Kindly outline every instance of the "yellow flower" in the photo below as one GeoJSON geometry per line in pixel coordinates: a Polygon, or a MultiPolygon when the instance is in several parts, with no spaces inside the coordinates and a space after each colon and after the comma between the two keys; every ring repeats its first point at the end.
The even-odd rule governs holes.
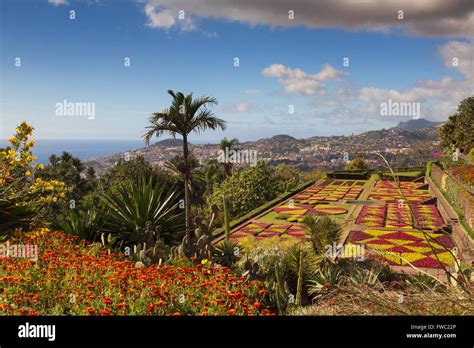
{"type": "Polygon", "coordinates": [[[44,164],[40,164],[36,167],[39,169],[44,169],[44,164]]]}
{"type": "Polygon", "coordinates": [[[30,171],[26,171],[25,175],[27,176],[27,177],[31,175],[31,172],[30,171]]]}
{"type": "Polygon", "coordinates": [[[57,197],[54,197],[52,198],[53,202],[57,202],[57,197]]]}
{"type": "Polygon", "coordinates": [[[201,262],[202,265],[204,265],[209,261],[207,259],[203,259],[201,262]]]}
{"type": "Polygon", "coordinates": [[[64,192],[61,192],[60,195],[61,198],[64,198],[65,196],[64,192]]]}

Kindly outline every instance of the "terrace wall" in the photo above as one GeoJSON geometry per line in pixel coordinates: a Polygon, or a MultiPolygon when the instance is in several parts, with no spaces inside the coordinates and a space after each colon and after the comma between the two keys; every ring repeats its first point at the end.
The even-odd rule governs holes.
{"type": "Polygon", "coordinates": [[[431,170],[431,177],[433,181],[437,186],[450,200],[455,206],[465,216],[466,222],[472,231],[474,228],[474,197],[467,186],[462,184],[457,181],[439,166],[433,163],[431,170]]]}

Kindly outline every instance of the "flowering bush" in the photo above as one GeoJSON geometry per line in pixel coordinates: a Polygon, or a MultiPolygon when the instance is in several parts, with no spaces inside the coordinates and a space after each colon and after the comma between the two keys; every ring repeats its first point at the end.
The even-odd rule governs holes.
{"type": "Polygon", "coordinates": [[[474,185],[474,166],[469,164],[461,163],[457,163],[450,168],[450,170],[453,175],[454,176],[458,178],[463,182],[469,185],[474,185]]]}
{"type": "Polygon", "coordinates": [[[145,269],[135,268],[133,263],[123,255],[108,254],[104,251],[99,249],[97,244],[90,244],[60,232],[54,232],[44,229],[31,233],[27,233],[9,242],[38,246],[39,253],[37,261],[10,257],[0,258],[0,315],[206,315],[274,315],[272,311],[265,309],[262,303],[266,292],[258,282],[244,283],[244,278],[233,275],[228,268],[213,266],[204,260],[201,264],[195,266],[185,263],[173,266],[155,265],[145,269]]]}
{"type": "Polygon", "coordinates": [[[17,127],[15,135],[7,140],[11,145],[4,149],[0,149],[0,190],[5,197],[3,199],[9,203],[0,208],[0,215],[8,215],[8,211],[4,211],[8,205],[9,209],[27,206],[35,211],[38,219],[44,218],[44,214],[54,206],[60,200],[64,198],[68,190],[63,182],[55,180],[47,181],[34,177],[35,170],[44,168],[42,164],[36,165],[32,165],[36,157],[32,155],[32,150],[36,141],[30,139],[34,129],[24,121],[17,127]]]}

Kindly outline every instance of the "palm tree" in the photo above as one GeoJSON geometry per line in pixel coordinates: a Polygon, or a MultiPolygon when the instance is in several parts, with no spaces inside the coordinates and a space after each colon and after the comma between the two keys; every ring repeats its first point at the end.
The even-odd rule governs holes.
{"type": "Polygon", "coordinates": [[[193,99],[192,93],[185,96],[183,93],[168,90],[168,94],[172,97],[172,102],[170,107],[159,112],[153,113],[149,120],[150,125],[146,128],[147,130],[143,137],[148,146],[151,139],[154,135],[158,137],[166,133],[170,134],[174,139],[178,133],[183,139],[184,175],[185,201],[185,216],[186,236],[189,242],[191,237],[190,228],[190,197],[189,186],[190,172],[188,162],[189,156],[188,141],[188,137],[191,132],[200,132],[209,129],[213,130],[219,128],[223,130],[226,128],[225,121],[214,116],[213,112],[207,107],[217,105],[217,101],[214,97],[208,96],[193,99]]]}
{"type": "MultiPolygon", "coordinates": [[[[230,140],[225,137],[221,140],[220,145],[220,150],[226,153],[231,152],[229,151],[234,150],[237,145],[238,145],[239,141],[237,138],[230,139],[230,140]]],[[[224,170],[224,178],[230,177],[232,173],[232,163],[228,162],[228,161],[227,157],[223,162],[224,170]]]]}
{"type": "MultiPolygon", "coordinates": [[[[206,186],[206,182],[203,173],[199,171],[200,163],[195,157],[191,155],[188,160],[189,181],[188,182],[191,203],[197,204],[198,203],[202,205],[203,201],[201,195],[205,192],[206,186]]],[[[185,163],[183,156],[178,155],[173,158],[169,160],[164,163],[164,167],[176,178],[180,186],[184,187],[185,167],[184,163],[185,163]]]]}

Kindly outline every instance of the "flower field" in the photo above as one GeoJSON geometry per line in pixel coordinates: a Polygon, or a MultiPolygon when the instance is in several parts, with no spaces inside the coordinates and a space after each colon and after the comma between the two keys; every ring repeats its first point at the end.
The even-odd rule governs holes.
{"type": "Polygon", "coordinates": [[[328,179],[320,183],[307,189],[294,197],[295,202],[305,204],[315,204],[319,202],[336,202],[342,200],[356,200],[362,191],[366,181],[354,180],[340,180],[328,179]]]}
{"type": "Polygon", "coordinates": [[[405,204],[401,205],[393,203],[389,203],[385,205],[364,205],[359,215],[356,220],[356,224],[363,225],[369,227],[378,227],[412,229],[415,225],[424,230],[432,230],[443,226],[443,220],[436,206],[434,205],[419,205],[413,204],[409,206],[405,204]],[[410,210],[411,209],[415,217],[415,222],[412,216],[410,210]]]}
{"type": "Polygon", "coordinates": [[[286,240],[294,238],[304,239],[305,235],[301,224],[305,215],[312,214],[318,216],[329,215],[341,221],[347,217],[348,213],[348,205],[342,203],[346,200],[352,200],[357,199],[362,191],[366,181],[356,180],[341,180],[327,179],[319,183],[308,188],[292,197],[284,203],[270,210],[266,215],[254,220],[232,233],[231,239],[238,240],[252,235],[257,241],[266,238],[272,238],[277,237],[281,240],[286,240]]]}
{"type": "Polygon", "coordinates": [[[135,268],[133,263],[121,255],[108,254],[104,251],[99,251],[96,245],[83,242],[61,232],[53,232],[43,230],[24,235],[20,238],[14,239],[10,243],[37,245],[39,252],[38,260],[22,258],[4,257],[0,259],[1,268],[0,275],[0,315],[201,315],[275,315],[272,311],[265,309],[262,303],[266,292],[258,282],[244,283],[244,278],[235,276],[226,268],[209,265],[205,262],[194,266],[188,263],[170,266],[154,265],[145,269],[135,268]]]}
{"type": "MultiPolygon", "coordinates": [[[[414,267],[433,268],[442,268],[437,258],[445,265],[452,266],[454,262],[453,257],[447,249],[452,249],[454,245],[450,236],[434,232],[445,224],[436,204],[422,204],[433,198],[423,183],[400,182],[401,189],[408,202],[399,200],[403,197],[394,183],[386,180],[376,181],[374,188],[369,193],[369,199],[379,201],[372,204],[363,204],[345,242],[346,246],[364,245],[366,256],[376,258],[393,265],[407,266],[409,262],[414,267]]],[[[256,240],[272,238],[276,241],[286,241],[294,239],[305,240],[306,236],[302,223],[305,215],[311,214],[319,216],[327,215],[347,223],[349,204],[344,204],[346,199],[356,199],[364,189],[365,182],[354,180],[338,180],[328,179],[297,194],[283,204],[272,209],[264,215],[251,221],[231,234],[231,240],[238,241],[250,236],[256,240]]]]}
{"type": "Polygon", "coordinates": [[[452,266],[456,260],[447,249],[452,249],[454,245],[450,237],[443,234],[426,233],[405,231],[394,231],[374,229],[367,229],[360,231],[352,231],[349,235],[347,243],[365,245],[367,254],[384,261],[392,265],[406,265],[409,263],[416,267],[431,268],[442,268],[438,260],[446,266],[452,266]]]}
{"type": "Polygon", "coordinates": [[[392,265],[406,266],[410,264],[415,267],[432,268],[442,268],[442,266],[453,266],[455,259],[449,250],[453,249],[454,245],[449,235],[436,233],[437,229],[443,227],[445,223],[436,205],[422,203],[433,198],[423,183],[401,182],[399,190],[393,182],[384,180],[377,182],[368,199],[382,201],[375,204],[368,204],[363,206],[355,222],[356,227],[364,226],[365,228],[351,231],[347,238],[346,243],[365,245],[367,254],[371,257],[379,259],[392,265]],[[407,199],[403,201],[400,188],[407,199]]]}
{"type": "Polygon", "coordinates": [[[382,201],[393,203],[397,203],[401,200],[406,199],[410,203],[416,204],[421,203],[428,200],[432,197],[428,190],[421,188],[425,184],[420,183],[408,182],[400,182],[400,188],[397,188],[395,184],[388,180],[382,180],[377,182],[375,186],[371,191],[368,198],[371,200],[382,201]],[[400,192],[401,188],[403,195],[400,192]]]}
{"type": "Polygon", "coordinates": [[[269,238],[278,237],[282,240],[295,239],[304,239],[305,237],[304,229],[301,225],[293,224],[273,224],[258,222],[252,222],[232,234],[231,237],[232,240],[237,241],[240,239],[252,236],[257,240],[261,240],[265,238],[269,238]]]}

